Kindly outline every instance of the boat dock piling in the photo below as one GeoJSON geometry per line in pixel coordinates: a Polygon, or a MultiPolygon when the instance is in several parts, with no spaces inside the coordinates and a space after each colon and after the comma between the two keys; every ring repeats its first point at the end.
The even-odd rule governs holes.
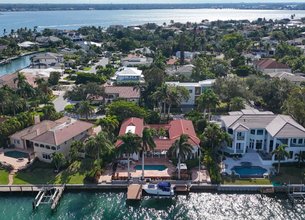
{"type": "Polygon", "coordinates": [[[41,189],[38,193],[33,202],[33,209],[37,209],[40,204],[51,204],[51,209],[54,210],[57,206],[62,195],[65,187],[65,185],[61,186],[53,187],[46,187],[41,189]]]}
{"type": "Polygon", "coordinates": [[[131,184],[128,186],[127,195],[127,200],[141,200],[142,196],[142,185],[140,184],[131,184]]]}

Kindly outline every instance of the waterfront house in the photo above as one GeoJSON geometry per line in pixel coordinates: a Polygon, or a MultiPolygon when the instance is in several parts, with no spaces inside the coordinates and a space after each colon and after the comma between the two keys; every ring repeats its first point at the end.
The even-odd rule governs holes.
{"type": "Polygon", "coordinates": [[[38,37],[35,39],[37,43],[41,45],[42,46],[48,46],[52,44],[59,44],[63,42],[60,38],[53,36],[42,36],[38,37]]]}
{"type": "Polygon", "coordinates": [[[211,88],[215,80],[203,80],[205,81],[193,82],[166,82],[167,85],[178,86],[185,87],[189,92],[190,97],[188,100],[184,100],[181,104],[181,107],[194,107],[196,104],[196,100],[206,89],[211,88]]]}
{"type": "Polygon", "coordinates": [[[305,82],[305,77],[301,74],[296,74],[298,73],[294,74],[285,72],[277,72],[279,73],[273,72],[275,73],[267,73],[266,75],[270,76],[272,78],[280,78],[278,79],[284,80],[284,79],[289,81],[297,85],[299,85],[303,82],[305,82]]]}
{"type": "Polygon", "coordinates": [[[47,52],[49,53],[43,53],[34,55],[31,59],[31,67],[40,69],[41,68],[51,68],[49,67],[56,68],[62,68],[64,65],[64,59],[62,55],[60,54],[53,53],[47,52]]]}
{"type": "Polygon", "coordinates": [[[34,125],[16,133],[10,136],[10,141],[11,145],[17,148],[30,150],[34,151],[36,157],[45,162],[52,162],[52,153],[58,152],[62,153],[66,156],[68,156],[70,148],[72,142],[77,140],[81,141],[90,136],[93,132],[93,124],[86,122],[66,117],[53,121],[45,120],[41,122],[38,122],[34,125]]]}
{"type": "MultiPolygon", "coordinates": [[[[165,132],[164,136],[157,135],[153,138],[157,147],[151,152],[146,152],[144,157],[165,157],[168,151],[175,141],[179,139],[182,134],[185,134],[189,136],[188,142],[193,146],[193,150],[192,155],[189,155],[189,158],[193,158],[197,157],[200,141],[196,134],[192,121],[183,119],[175,120],[170,121],[168,124],[145,124],[143,119],[132,117],[134,118],[129,118],[124,121],[121,126],[119,134],[121,136],[129,132],[137,135],[141,137],[144,128],[146,127],[154,129],[159,132],[162,128],[165,132]]],[[[133,160],[139,160],[140,156],[139,152],[132,155],[133,160]]],[[[122,143],[120,140],[116,142],[116,147],[119,148],[122,143]]]]}
{"type": "Polygon", "coordinates": [[[118,70],[115,74],[111,79],[115,81],[116,83],[133,82],[137,83],[144,82],[144,77],[142,73],[142,72],[143,71],[136,68],[132,67],[123,67],[119,69],[118,70]]]}
{"type": "Polygon", "coordinates": [[[224,151],[230,154],[246,154],[249,152],[257,151],[259,154],[263,164],[270,165],[278,160],[272,153],[279,145],[283,144],[288,145],[286,149],[289,153],[289,157],[283,162],[292,162],[297,160],[296,154],[297,154],[301,151],[305,151],[305,128],[299,124],[291,117],[287,115],[276,115],[268,111],[259,111],[255,109],[248,110],[244,110],[233,112],[229,112],[229,115],[220,116],[221,125],[223,129],[229,133],[232,138],[232,143],[224,147],[224,151]]]}
{"type": "Polygon", "coordinates": [[[92,103],[103,103],[108,104],[118,99],[126,100],[126,101],[138,103],[140,99],[140,91],[132,86],[120,86],[107,85],[103,86],[104,91],[104,95],[103,96],[93,97],[87,97],[92,100],[92,103]]]}
{"type": "Polygon", "coordinates": [[[266,74],[268,73],[281,72],[286,72],[291,73],[291,69],[288,65],[275,61],[277,60],[271,59],[260,59],[262,60],[255,61],[253,64],[254,68],[258,71],[260,71],[266,74]]]}

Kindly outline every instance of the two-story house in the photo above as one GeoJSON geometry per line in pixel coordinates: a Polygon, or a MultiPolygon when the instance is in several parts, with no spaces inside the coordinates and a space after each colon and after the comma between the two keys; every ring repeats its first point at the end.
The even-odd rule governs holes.
{"type": "Polygon", "coordinates": [[[190,97],[189,98],[188,100],[184,100],[181,104],[181,107],[192,107],[196,105],[196,100],[206,89],[211,88],[215,80],[211,79],[212,80],[207,80],[196,82],[167,82],[165,83],[169,85],[185,87],[189,92],[190,97]]]}
{"type": "Polygon", "coordinates": [[[305,151],[305,128],[296,122],[294,119],[287,115],[276,115],[271,112],[254,110],[250,110],[243,110],[236,112],[230,112],[229,115],[223,116],[220,117],[222,128],[228,132],[232,139],[231,144],[225,147],[224,151],[230,154],[245,154],[250,151],[257,151],[265,164],[273,164],[278,159],[272,153],[278,146],[283,144],[288,146],[286,149],[290,156],[284,161],[291,162],[298,160],[296,154],[300,153],[300,151],[305,151]]]}
{"type": "Polygon", "coordinates": [[[142,70],[138,70],[137,68],[131,67],[123,67],[119,69],[118,70],[115,74],[114,77],[110,78],[113,80],[117,83],[132,82],[138,83],[143,82],[144,82],[144,75],[142,74],[142,70]]]}

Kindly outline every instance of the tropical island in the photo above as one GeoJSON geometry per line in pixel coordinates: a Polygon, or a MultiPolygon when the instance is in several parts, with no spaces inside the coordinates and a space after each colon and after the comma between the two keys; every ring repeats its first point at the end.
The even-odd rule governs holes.
{"type": "Polygon", "coordinates": [[[305,61],[305,19],[293,17],[279,20],[258,19],[252,22],[246,20],[236,21],[203,21],[199,23],[178,23],[174,21],[160,26],[153,23],[126,27],[117,24],[106,29],[99,27],[85,27],[71,31],[52,29],[42,30],[23,28],[16,30],[3,30],[3,35],[0,39],[0,52],[3,65],[12,57],[31,53],[31,65],[17,72],[0,77],[0,130],[1,160],[0,183],[5,185],[32,184],[105,184],[163,180],[188,181],[194,184],[255,185],[283,186],[288,183],[300,183],[304,181],[305,139],[305,61]]]}

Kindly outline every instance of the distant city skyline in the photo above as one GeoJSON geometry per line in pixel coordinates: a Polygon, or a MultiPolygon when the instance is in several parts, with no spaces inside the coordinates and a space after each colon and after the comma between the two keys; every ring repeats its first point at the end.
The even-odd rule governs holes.
{"type": "Polygon", "coordinates": [[[186,0],[25,0],[0,0],[0,3],[23,3],[23,4],[27,3],[32,4],[36,3],[39,4],[43,3],[66,4],[145,4],[150,3],[148,4],[156,3],[160,4],[161,3],[301,3],[305,1],[303,0],[214,0],[216,1],[210,0],[190,0],[186,2],[184,1],[186,0]]]}

